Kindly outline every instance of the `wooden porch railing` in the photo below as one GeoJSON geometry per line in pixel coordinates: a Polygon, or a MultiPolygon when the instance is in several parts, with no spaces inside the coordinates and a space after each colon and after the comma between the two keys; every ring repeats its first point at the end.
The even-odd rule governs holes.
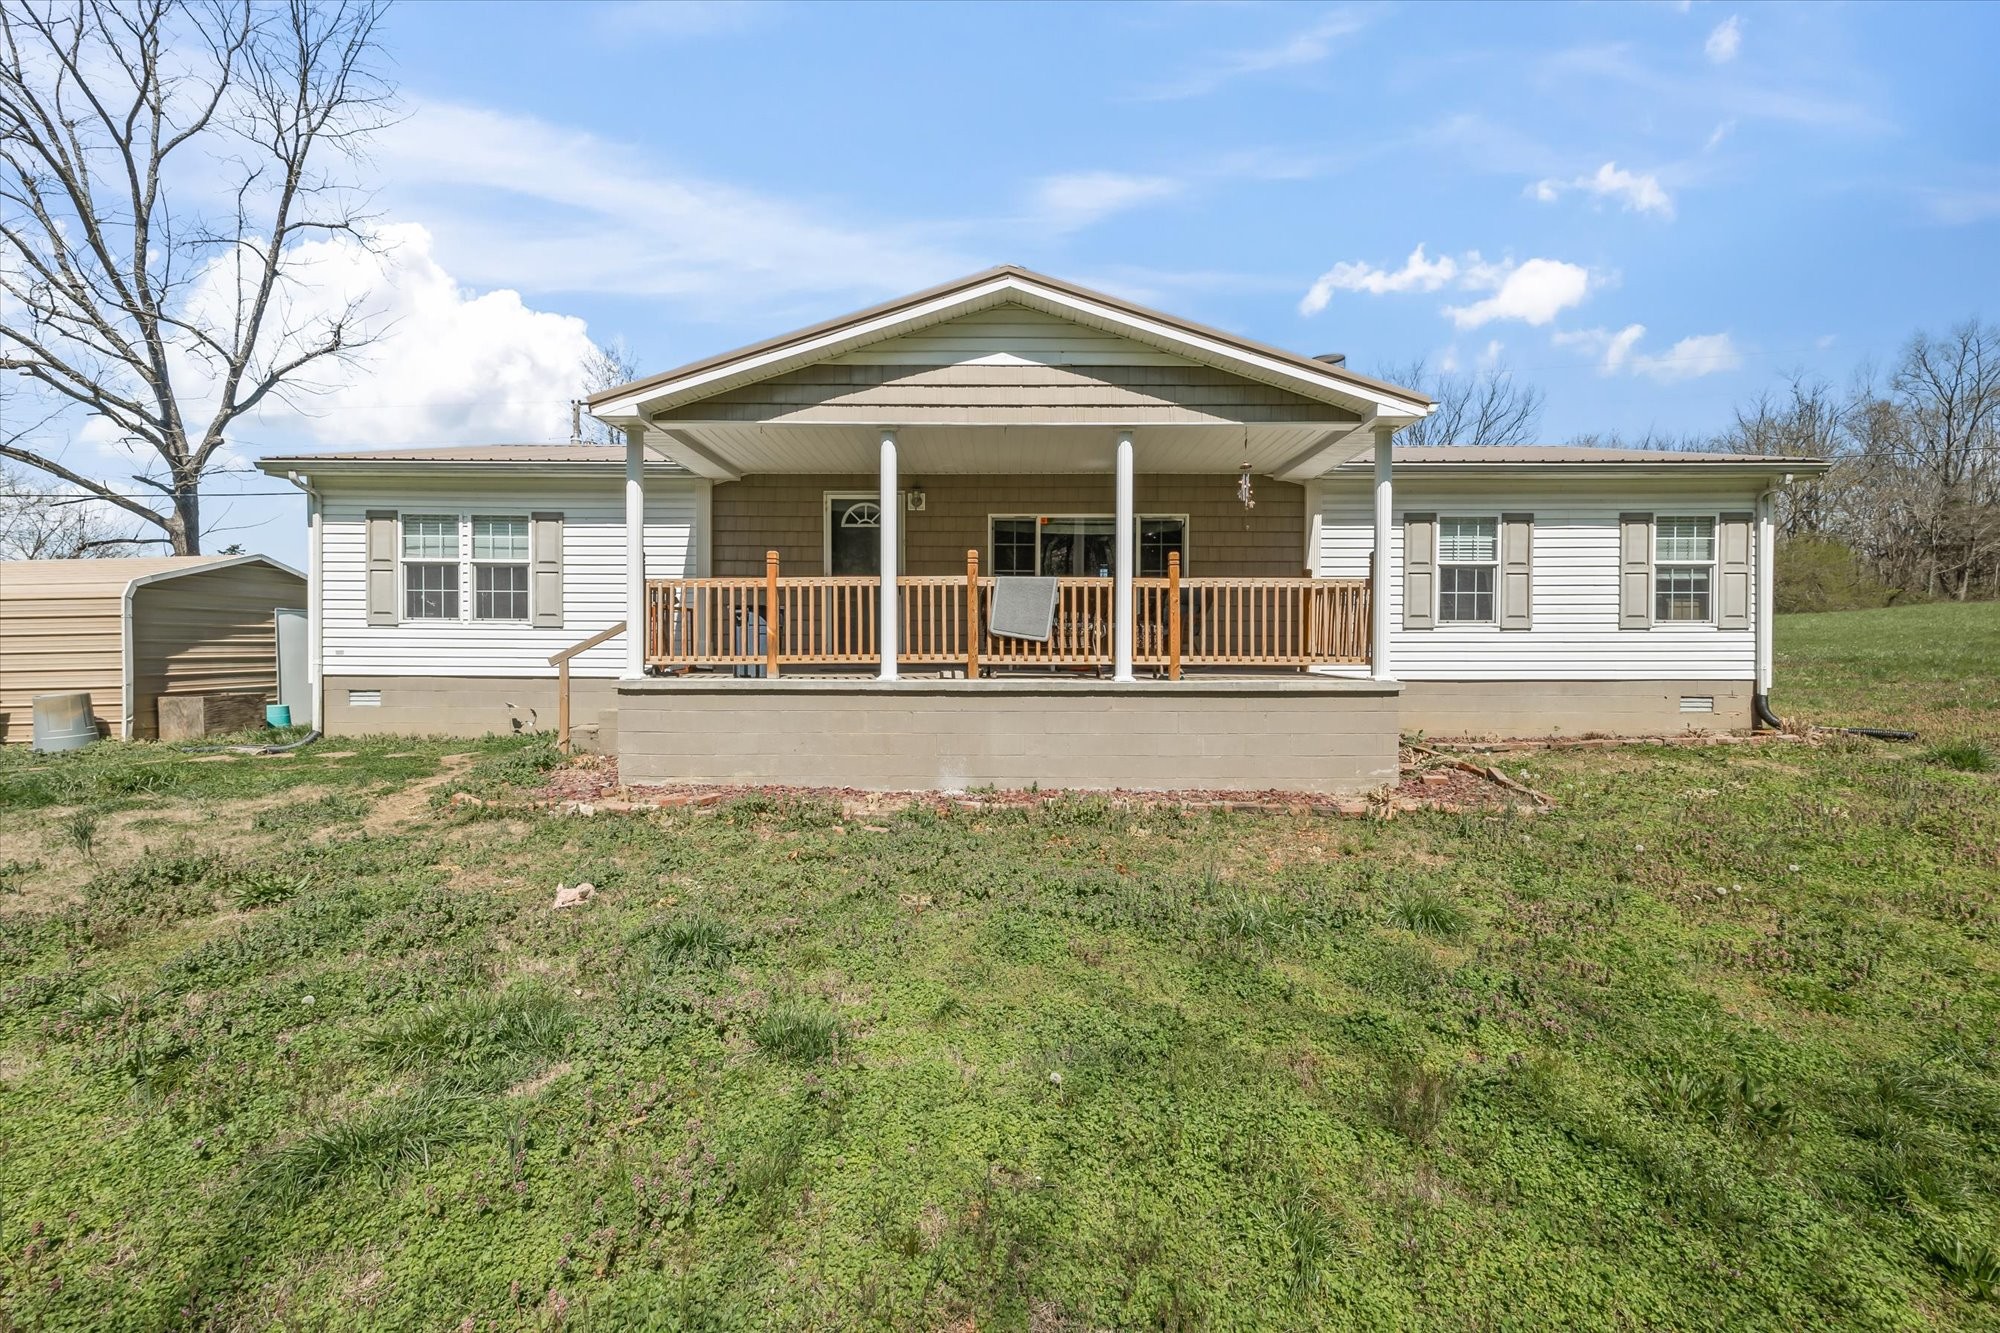
{"type": "MultiPolygon", "coordinates": [[[[1167,576],[1134,579],[1134,662],[1178,678],[1184,666],[1274,668],[1367,663],[1369,653],[1370,589],[1368,580],[1297,578],[1181,578],[1178,554],[1170,554],[1167,576]]],[[[647,662],[659,666],[726,666],[758,668],[775,677],[787,666],[866,666],[879,662],[878,579],[871,577],[780,577],[776,553],[768,554],[765,577],[658,580],[648,582],[647,662]]],[[[1045,643],[993,635],[988,626],[996,579],[979,575],[977,551],[970,551],[965,574],[898,578],[899,664],[963,667],[971,679],[990,667],[1103,668],[1113,663],[1114,580],[1106,578],[1061,578],[1050,637],[1045,643]]]]}

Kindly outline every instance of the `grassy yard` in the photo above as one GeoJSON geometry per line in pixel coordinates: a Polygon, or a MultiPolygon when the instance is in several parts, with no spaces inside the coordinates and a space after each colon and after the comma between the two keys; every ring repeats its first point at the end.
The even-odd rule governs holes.
{"type": "Polygon", "coordinates": [[[295,757],[200,760],[141,745],[55,758],[0,754],[0,1328],[1480,1328],[2000,1328],[2000,777],[1947,737],[1994,731],[1993,608],[1922,609],[1787,623],[1781,712],[1939,729],[1916,747],[1861,741],[1536,754],[1507,763],[1560,802],[1541,816],[1425,813],[1386,821],[1122,812],[1083,798],[1031,810],[849,816],[826,804],[748,798],[710,812],[568,817],[511,804],[555,758],[535,742],[326,742],[295,757]],[[587,878],[599,892],[580,908],[552,910],[555,887],[587,878]]]}

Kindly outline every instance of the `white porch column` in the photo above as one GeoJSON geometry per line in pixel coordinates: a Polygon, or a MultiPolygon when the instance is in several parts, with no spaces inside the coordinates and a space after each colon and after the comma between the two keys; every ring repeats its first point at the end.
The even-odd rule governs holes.
{"type": "Polygon", "coordinates": [[[898,653],[900,642],[898,618],[899,596],[898,584],[899,570],[899,507],[897,437],[894,430],[881,431],[879,468],[880,550],[879,562],[880,576],[878,623],[880,635],[880,680],[891,681],[898,679],[898,653]]]}
{"type": "Polygon", "coordinates": [[[1376,681],[1394,680],[1391,648],[1390,588],[1392,578],[1391,549],[1393,514],[1392,477],[1392,445],[1393,427],[1379,425],[1375,430],[1373,563],[1371,592],[1372,650],[1371,674],[1376,681]]]}
{"type": "Polygon", "coordinates": [[[644,534],[645,516],[643,426],[626,428],[625,489],[626,586],[626,679],[638,679],[644,676],[648,627],[647,618],[644,534]]]}
{"type": "Polygon", "coordinates": [[[1113,680],[1117,682],[1134,682],[1134,623],[1133,568],[1135,553],[1134,484],[1134,452],[1132,432],[1124,431],[1117,436],[1115,469],[1114,640],[1113,680]]]}

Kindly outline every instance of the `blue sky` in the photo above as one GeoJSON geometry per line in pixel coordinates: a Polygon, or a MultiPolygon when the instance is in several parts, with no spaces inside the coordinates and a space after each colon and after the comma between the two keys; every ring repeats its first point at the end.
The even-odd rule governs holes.
{"type": "MultiPolygon", "coordinates": [[[[1859,361],[1886,363],[1914,329],[2000,315],[2000,102],[1990,91],[2000,8],[1981,6],[1119,4],[1106,6],[410,4],[394,10],[384,32],[405,114],[363,165],[397,258],[371,273],[397,320],[369,377],[341,387],[308,423],[273,415],[243,434],[242,451],[562,436],[578,348],[620,340],[649,372],[999,262],[1019,263],[1308,353],[1346,351],[1353,366],[1503,364],[1547,392],[1542,435],[1713,431],[1744,401],[1798,369],[1844,381],[1859,361]]],[[[297,557],[296,504],[242,502],[229,538],[297,557]]]]}

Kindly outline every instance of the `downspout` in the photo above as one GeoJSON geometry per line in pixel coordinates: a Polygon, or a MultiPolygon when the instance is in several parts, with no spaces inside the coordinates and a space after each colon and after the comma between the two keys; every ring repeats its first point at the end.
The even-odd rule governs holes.
{"type": "Polygon", "coordinates": [[[307,476],[294,471],[286,473],[287,479],[304,492],[308,501],[308,655],[309,695],[311,710],[310,723],[316,736],[323,727],[323,673],[322,650],[323,620],[322,604],[324,511],[322,498],[307,476]]]}
{"type": "Polygon", "coordinates": [[[136,718],[136,700],[134,676],[134,595],[137,579],[127,580],[122,596],[121,619],[121,656],[122,668],[120,740],[128,742],[134,738],[136,718]]]}
{"type": "Polygon", "coordinates": [[[1792,482],[1792,474],[1786,473],[1778,483],[1758,493],[1755,504],[1757,573],[1753,700],[1753,715],[1756,723],[1776,731],[1785,731],[1785,722],[1771,710],[1768,697],[1773,682],[1773,625],[1775,614],[1775,530],[1773,516],[1775,493],[1792,482]]]}

